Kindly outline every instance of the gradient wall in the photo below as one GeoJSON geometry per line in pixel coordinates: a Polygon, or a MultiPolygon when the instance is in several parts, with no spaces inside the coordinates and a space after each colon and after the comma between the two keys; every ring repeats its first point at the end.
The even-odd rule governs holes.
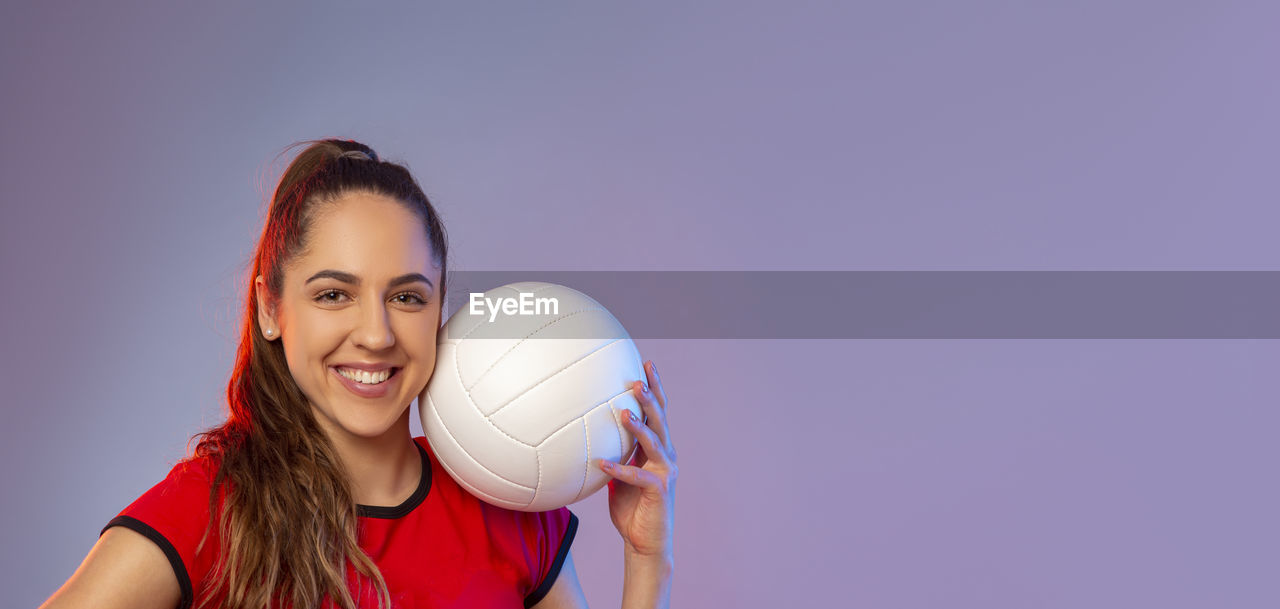
{"type": "MultiPolygon", "coordinates": [[[[444,216],[458,270],[1278,270],[1276,144],[1280,139],[1277,8],[1262,2],[959,3],[521,3],[409,6],[375,3],[215,6],[11,4],[0,27],[3,317],[1,585],[14,606],[37,606],[71,575],[110,518],[164,475],[195,432],[220,420],[247,260],[286,144],[330,135],[359,139],[412,168],[444,216]]],[[[681,472],[677,494],[675,607],[1274,607],[1278,605],[1277,367],[1280,344],[1268,340],[670,340],[637,341],[664,373],[681,472]]],[[[623,552],[603,492],[573,507],[583,523],[573,553],[588,599],[595,608],[619,605],[623,552]]],[[[758,286],[779,315],[804,315],[805,296],[758,286]]]]}

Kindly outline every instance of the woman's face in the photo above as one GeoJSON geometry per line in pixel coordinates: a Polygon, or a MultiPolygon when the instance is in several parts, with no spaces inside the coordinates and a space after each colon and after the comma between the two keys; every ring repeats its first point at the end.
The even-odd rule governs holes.
{"type": "MultiPolygon", "coordinates": [[[[274,315],[260,307],[260,331],[274,330],[267,338],[282,340],[290,373],[309,400],[318,422],[332,438],[340,435],[374,438],[389,432],[400,433],[397,422],[407,415],[407,407],[425,387],[435,366],[437,332],[441,321],[440,269],[433,265],[431,246],[420,219],[392,198],[366,193],[347,193],[326,206],[314,220],[305,253],[295,258],[285,269],[280,305],[274,315]],[[360,376],[360,380],[346,379],[340,371],[360,376]],[[351,368],[377,371],[368,376],[351,368]],[[391,376],[379,382],[389,369],[391,376]]],[[[255,281],[259,302],[268,302],[265,282],[260,275],[255,281]]]]}

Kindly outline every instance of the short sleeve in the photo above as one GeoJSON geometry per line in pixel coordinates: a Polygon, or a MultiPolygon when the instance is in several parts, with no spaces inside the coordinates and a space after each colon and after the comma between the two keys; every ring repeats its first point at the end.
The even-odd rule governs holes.
{"type": "Polygon", "coordinates": [[[528,548],[536,549],[538,567],[534,574],[534,581],[538,582],[524,600],[523,606],[527,609],[538,603],[548,593],[555,581],[567,557],[578,526],[578,519],[566,506],[554,510],[524,513],[522,526],[528,548]]]}
{"type": "MultiPolygon", "coordinates": [[[[149,539],[161,548],[173,568],[181,589],[180,609],[190,608],[193,600],[192,575],[202,575],[191,571],[196,564],[196,550],[209,519],[208,503],[210,480],[206,470],[193,461],[188,460],[176,464],[164,479],[143,494],[106,524],[99,536],[115,525],[136,531],[149,539]]],[[[206,547],[216,540],[212,531],[206,543],[206,547]]]]}

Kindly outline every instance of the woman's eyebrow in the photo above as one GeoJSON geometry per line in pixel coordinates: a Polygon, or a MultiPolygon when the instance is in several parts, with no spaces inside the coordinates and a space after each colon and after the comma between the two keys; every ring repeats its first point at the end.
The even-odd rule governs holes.
{"type": "MultiPolygon", "coordinates": [[[[358,286],[361,282],[360,278],[351,273],[335,270],[330,270],[326,269],[316,273],[306,280],[304,285],[316,280],[324,278],[329,278],[349,284],[358,286]]],[[[395,287],[404,284],[416,282],[422,282],[433,288],[435,287],[430,280],[420,273],[408,273],[392,279],[389,283],[389,287],[395,287]]]]}

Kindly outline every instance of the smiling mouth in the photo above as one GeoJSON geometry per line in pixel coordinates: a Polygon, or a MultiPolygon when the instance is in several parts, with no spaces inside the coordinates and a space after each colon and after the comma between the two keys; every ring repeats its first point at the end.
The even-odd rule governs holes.
{"type": "Polygon", "coordinates": [[[336,372],[341,376],[356,383],[369,386],[376,386],[384,383],[398,373],[400,369],[395,367],[379,372],[370,372],[349,368],[335,367],[336,372]]]}

